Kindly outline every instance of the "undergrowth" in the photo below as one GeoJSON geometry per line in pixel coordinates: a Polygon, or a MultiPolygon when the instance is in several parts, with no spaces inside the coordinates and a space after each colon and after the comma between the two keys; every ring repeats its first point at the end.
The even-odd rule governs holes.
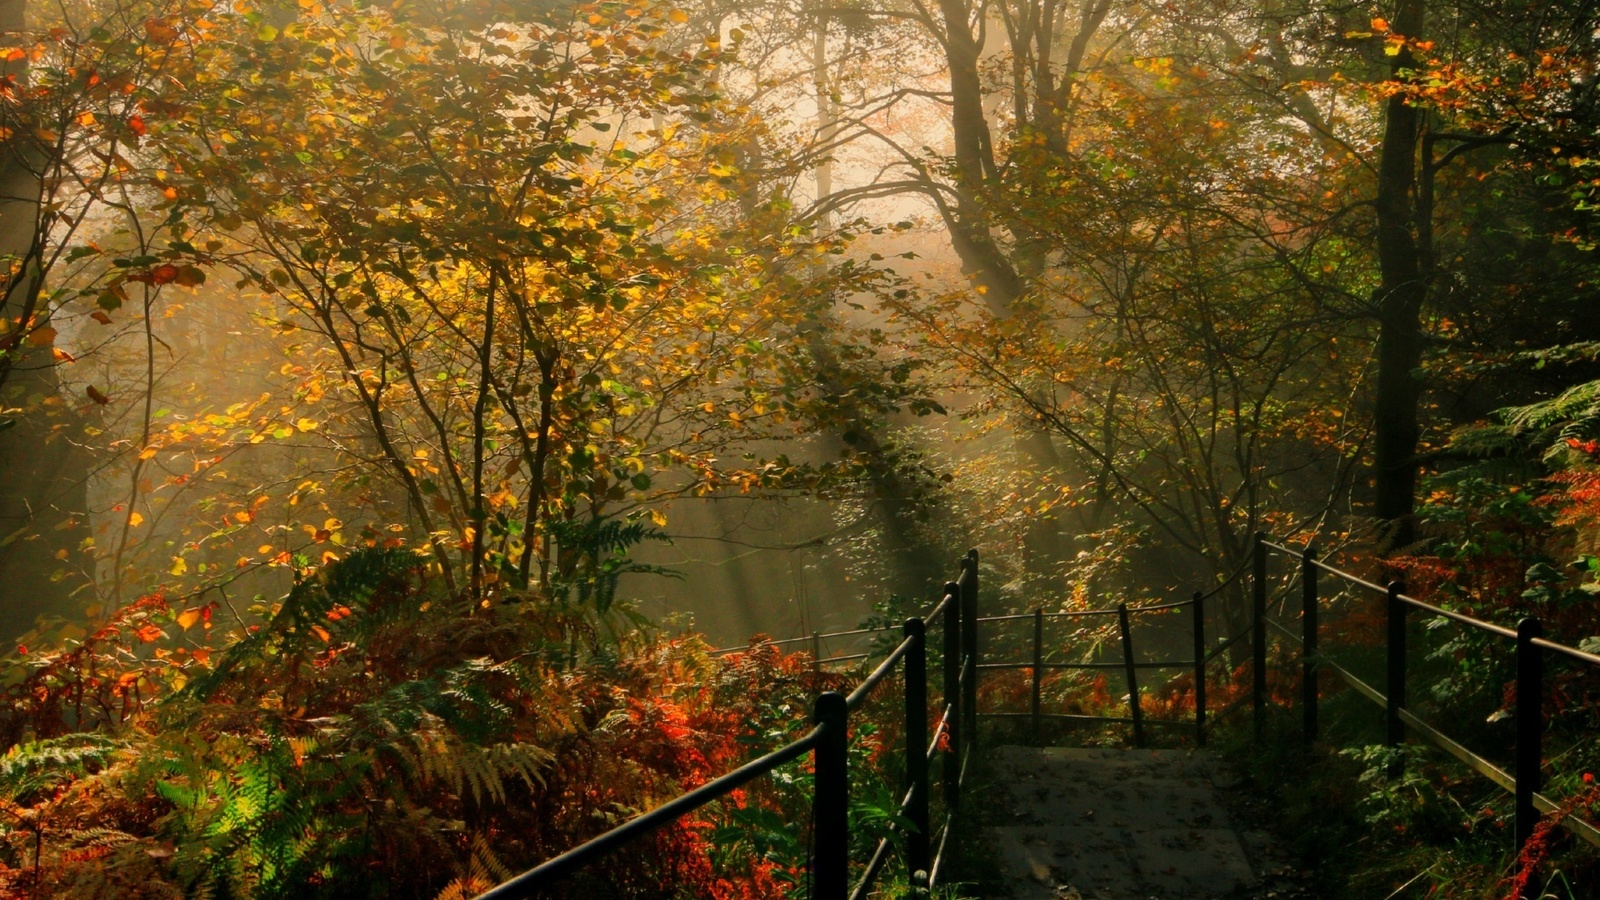
{"type": "MultiPolygon", "coordinates": [[[[1324,702],[1323,739],[1307,747],[1300,738],[1298,715],[1278,709],[1261,740],[1255,739],[1246,723],[1219,731],[1215,744],[1247,780],[1245,789],[1269,799],[1276,837],[1294,854],[1325,900],[1401,900],[1406,897],[1442,900],[1585,900],[1600,883],[1600,854],[1545,816],[1527,855],[1515,851],[1511,796],[1433,747],[1415,742],[1395,749],[1373,743],[1380,710],[1348,692],[1324,702]]],[[[1551,778],[1543,792],[1565,798],[1565,807],[1594,822],[1600,803],[1591,772],[1551,778]]]]}
{"type": "MultiPolygon", "coordinates": [[[[699,639],[604,627],[595,605],[572,591],[471,602],[437,590],[408,553],[369,551],[324,569],[247,624],[212,622],[213,607],[189,608],[152,596],[115,612],[96,630],[62,648],[19,648],[0,697],[0,896],[25,898],[466,898],[805,733],[814,694],[843,685],[843,676],[813,673],[810,660],[765,647],[714,658],[699,639]]],[[[612,864],[590,866],[561,887],[559,896],[743,900],[805,896],[811,773],[806,759],[638,842],[612,864]]],[[[870,790],[896,736],[866,719],[851,736],[858,859],[893,825],[891,789],[870,790]]]]}

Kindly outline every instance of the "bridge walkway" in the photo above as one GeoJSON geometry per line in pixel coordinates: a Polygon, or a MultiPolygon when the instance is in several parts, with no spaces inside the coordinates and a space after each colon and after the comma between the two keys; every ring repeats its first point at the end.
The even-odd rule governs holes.
{"type": "Polygon", "coordinates": [[[1241,811],[1239,780],[1207,751],[1002,746],[986,753],[991,796],[973,795],[984,828],[980,839],[1001,873],[985,896],[1015,900],[1200,900],[1315,897],[1266,832],[1241,811]]]}

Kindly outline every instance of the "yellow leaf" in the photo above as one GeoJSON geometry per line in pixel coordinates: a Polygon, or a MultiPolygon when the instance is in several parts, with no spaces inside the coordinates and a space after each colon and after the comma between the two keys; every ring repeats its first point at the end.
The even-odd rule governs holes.
{"type": "Polygon", "coordinates": [[[319,427],[320,424],[308,418],[301,418],[295,423],[295,427],[302,432],[311,432],[319,427]]]}
{"type": "Polygon", "coordinates": [[[194,625],[201,617],[201,611],[197,608],[190,608],[179,614],[176,618],[176,622],[181,629],[186,630],[194,625]]]}
{"type": "Polygon", "coordinates": [[[139,512],[132,512],[128,518],[128,527],[137,527],[143,523],[144,517],[139,512]]]}
{"type": "Polygon", "coordinates": [[[87,110],[82,112],[76,117],[76,121],[83,126],[92,126],[95,122],[95,117],[92,112],[87,110]]]}
{"type": "Polygon", "coordinates": [[[186,561],[180,555],[173,557],[173,563],[169,571],[173,576],[183,576],[188,570],[188,566],[186,561]]]}
{"type": "Polygon", "coordinates": [[[688,21],[688,15],[683,9],[670,9],[667,15],[669,20],[675,23],[681,24],[688,21]]]}

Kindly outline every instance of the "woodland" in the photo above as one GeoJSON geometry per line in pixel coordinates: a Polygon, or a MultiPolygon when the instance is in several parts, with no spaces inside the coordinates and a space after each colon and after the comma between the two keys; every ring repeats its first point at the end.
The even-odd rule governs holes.
{"type": "MultiPolygon", "coordinates": [[[[466,898],[803,732],[821,674],[806,653],[712,648],[823,621],[893,621],[923,606],[967,547],[980,547],[994,611],[1093,608],[1220,584],[1244,566],[1258,531],[1407,585],[1431,602],[1505,625],[1538,614],[1552,639],[1600,653],[1600,7],[1580,0],[0,0],[0,897],[466,898]],[[775,611],[803,592],[853,597],[794,622],[775,611]],[[699,540],[711,564],[678,567],[670,553],[699,540]],[[741,565],[752,594],[705,580],[741,565]],[[754,618],[733,621],[701,602],[745,603],[754,618]]],[[[1373,780],[1371,752],[1344,751],[1353,852],[1307,846],[1331,897],[1501,897],[1520,866],[1502,844],[1508,805],[1486,802],[1442,766],[1397,785],[1373,780]]],[[[652,836],[621,865],[582,875],[571,897],[805,898],[804,767],[652,836]]],[[[1464,711],[1490,744],[1509,701],[1507,666],[1459,636],[1429,651],[1442,676],[1428,702],[1464,711]]],[[[1594,809],[1600,681],[1553,677],[1554,719],[1592,740],[1569,745],[1557,794],[1594,809]]],[[[1600,866],[1580,849],[1551,845],[1551,897],[1593,897],[1600,866]]],[[[851,739],[852,766],[881,767],[893,726],[863,723],[851,739]]],[[[851,811],[873,843],[894,819],[888,788],[851,811]]],[[[1052,702],[1113,703],[1100,681],[1061,680],[1052,702]]],[[[1182,684],[1149,702],[1182,705],[1182,684]]]]}

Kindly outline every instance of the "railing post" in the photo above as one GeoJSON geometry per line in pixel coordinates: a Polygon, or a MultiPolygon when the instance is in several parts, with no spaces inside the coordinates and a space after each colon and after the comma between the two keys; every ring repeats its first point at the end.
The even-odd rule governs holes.
{"type": "Polygon", "coordinates": [[[1129,703],[1133,726],[1135,746],[1141,748],[1145,746],[1143,722],[1132,642],[1128,609],[1125,602],[1118,605],[1118,613],[1127,684],[1129,693],[1129,703]]]}
{"type": "Polygon", "coordinates": [[[963,561],[964,570],[961,582],[962,646],[967,662],[963,672],[964,680],[962,704],[965,721],[964,738],[968,748],[976,748],[977,739],[977,700],[979,653],[977,633],[978,579],[978,550],[971,548],[963,561]]]}
{"type": "Polygon", "coordinates": [[[814,721],[821,729],[814,755],[815,781],[813,807],[812,897],[816,900],[843,900],[849,895],[848,874],[849,862],[847,745],[848,708],[845,696],[834,690],[818,696],[814,708],[814,721]]]}
{"type": "Polygon", "coordinates": [[[1043,660],[1043,630],[1044,616],[1042,607],[1036,609],[1034,617],[1033,648],[1033,676],[1031,706],[1031,719],[1032,741],[1035,746],[1040,745],[1040,739],[1043,660]]]}
{"type": "Polygon", "coordinates": [[[1313,545],[1307,545],[1302,556],[1302,723],[1302,740],[1309,745],[1317,738],[1319,727],[1319,671],[1316,659],[1318,652],[1318,569],[1315,563],[1316,551],[1313,545]]]}
{"type": "Polygon", "coordinates": [[[960,683],[961,633],[960,587],[957,582],[947,582],[944,589],[947,602],[942,620],[943,642],[942,669],[946,751],[943,755],[942,781],[945,807],[952,812],[958,808],[960,788],[959,784],[961,720],[962,716],[960,683]]]}
{"type": "MultiPolygon", "coordinates": [[[[1405,729],[1400,714],[1406,703],[1406,608],[1400,597],[1406,588],[1402,581],[1389,582],[1386,597],[1387,632],[1387,658],[1385,728],[1385,745],[1398,749],[1405,741],[1405,729]]],[[[1403,772],[1404,762],[1398,755],[1388,768],[1389,777],[1397,777],[1403,772]]]]}
{"type": "Polygon", "coordinates": [[[1267,599],[1267,558],[1266,535],[1258,531],[1254,537],[1253,548],[1252,621],[1252,688],[1254,731],[1257,738],[1264,734],[1267,692],[1266,665],[1266,629],[1265,622],[1267,599]]]}
{"type": "Polygon", "coordinates": [[[1517,625],[1515,712],[1515,835],[1519,854],[1532,835],[1540,815],[1534,804],[1534,795],[1541,787],[1542,739],[1543,723],[1542,696],[1543,669],[1541,652],[1532,642],[1533,638],[1542,636],[1542,625],[1536,618],[1521,619],[1517,625]]]}
{"type": "Polygon", "coordinates": [[[904,636],[912,642],[905,659],[905,719],[906,771],[909,805],[907,815],[911,824],[910,833],[906,835],[906,861],[913,887],[926,887],[926,876],[931,866],[928,764],[926,749],[929,732],[925,622],[916,617],[905,620],[903,627],[904,636]]]}
{"type": "Polygon", "coordinates": [[[1194,658],[1196,746],[1201,747],[1206,746],[1205,720],[1206,716],[1206,651],[1204,620],[1204,607],[1205,595],[1197,590],[1193,595],[1193,646],[1194,658]]]}

